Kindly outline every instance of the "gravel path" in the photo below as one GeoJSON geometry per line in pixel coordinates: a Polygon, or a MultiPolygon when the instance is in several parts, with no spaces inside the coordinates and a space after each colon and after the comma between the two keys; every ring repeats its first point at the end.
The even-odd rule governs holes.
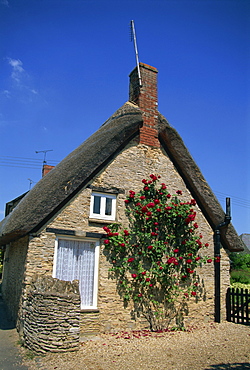
{"type": "MultiPolygon", "coordinates": [[[[102,335],[94,340],[81,343],[80,351],[76,352],[64,354],[49,354],[43,357],[37,356],[31,360],[27,360],[23,363],[31,370],[41,369],[44,370],[50,370],[54,369],[61,370],[127,370],[168,369],[181,370],[238,369],[250,369],[250,326],[230,323],[223,323],[219,324],[212,323],[205,324],[198,328],[191,328],[185,332],[150,333],[148,331],[102,335]]],[[[22,349],[24,356],[26,350],[22,349]]]]}

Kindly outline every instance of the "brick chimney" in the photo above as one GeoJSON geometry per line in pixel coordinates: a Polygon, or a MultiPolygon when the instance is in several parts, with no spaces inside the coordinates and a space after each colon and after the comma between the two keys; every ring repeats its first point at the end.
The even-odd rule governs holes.
{"type": "Polygon", "coordinates": [[[55,167],[56,166],[52,166],[45,164],[43,164],[42,173],[42,177],[43,177],[55,167]]]}
{"type": "Polygon", "coordinates": [[[129,100],[133,102],[139,106],[143,113],[143,125],[140,129],[140,136],[139,143],[144,144],[155,147],[161,147],[158,138],[158,131],[157,127],[158,115],[158,104],[157,81],[157,69],[146,64],[139,63],[140,72],[141,76],[141,87],[140,84],[137,67],[131,72],[130,76],[129,100]]]}

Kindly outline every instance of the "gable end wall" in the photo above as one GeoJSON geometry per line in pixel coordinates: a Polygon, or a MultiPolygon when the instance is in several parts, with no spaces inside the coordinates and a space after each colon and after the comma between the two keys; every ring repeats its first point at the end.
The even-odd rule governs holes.
{"type": "MultiPolygon", "coordinates": [[[[139,191],[142,185],[141,180],[147,177],[152,173],[162,176],[161,181],[167,184],[170,193],[175,193],[176,190],[183,190],[183,200],[190,200],[192,197],[185,184],[167,155],[162,148],[155,148],[144,145],[137,145],[136,139],[128,145],[93,179],[92,187],[123,189],[117,195],[117,221],[126,226],[127,221],[124,211],[124,202],[129,190],[139,191]]],[[[38,273],[52,276],[56,234],[52,232],[46,232],[46,230],[60,229],[71,230],[78,236],[84,236],[86,232],[96,234],[103,234],[103,226],[108,223],[89,220],[89,212],[91,192],[91,188],[85,188],[49,223],[39,236],[35,237],[30,240],[27,259],[27,267],[24,292],[24,305],[26,292],[34,274],[38,273]]],[[[100,332],[107,332],[140,328],[145,328],[148,324],[142,319],[131,318],[130,307],[125,309],[116,289],[116,282],[108,278],[110,266],[103,253],[103,246],[101,244],[99,265],[98,300],[98,310],[90,312],[81,311],[81,332],[85,335],[94,334],[100,332]]],[[[201,281],[206,299],[198,304],[190,305],[189,315],[186,321],[187,323],[213,320],[214,309],[213,304],[213,264],[208,264],[201,271],[201,281]]],[[[208,242],[210,246],[206,254],[213,256],[213,231],[197,207],[197,220],[199,227],[198,231],[203,234],[204,242],[208,242]]],[[[222,266],[222,307],[223,317],[225,317],[224,306],[223,302],[226,288],[229,284],[229,265],[227,255],[223,251],[222,266]]]]}

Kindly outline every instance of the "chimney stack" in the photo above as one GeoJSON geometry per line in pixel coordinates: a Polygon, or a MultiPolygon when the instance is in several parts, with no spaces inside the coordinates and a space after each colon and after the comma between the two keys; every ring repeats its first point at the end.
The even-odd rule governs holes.
{"type": "Polygon", "coordinates": [[[146,64],[139,63],[140,73],[141,74],[142,86],[139,85],[139,79],[137,67],[131,72],[130,76],[129,100],[133,102],[139,106],[143,113],[143,125],[140,129],[140,136],[139,143],[144,144],[155,147],[161,147],[158,138],[158,104],[157,81],[157,69],[146,64]]]}
{"type": "Polygon", "coordinates": [[[46,164],[43,164],[42,173],[42,177],[43,177],[52,170],[55,166],[51,166],[46,164]]]}

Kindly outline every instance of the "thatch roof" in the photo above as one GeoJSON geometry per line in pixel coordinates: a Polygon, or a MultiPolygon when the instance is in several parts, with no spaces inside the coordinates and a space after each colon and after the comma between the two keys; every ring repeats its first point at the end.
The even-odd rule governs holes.
{"type": "MultiPolygon", "coordinates": [[[[131,102],[127,102],[119,109],[89,138],[63,160],[34,186],[15,208],[0,224],[0,246],[27,234],[36,232],[40,229],[71,199],[84,187],[91,183],[92,178],[109,162],[134,137],[138,134],[143,121],[142,112],[139,107],[131,102]]],[[[159,140],[169,155],[210,224],[214,228],[224,220],[224,213],[220,205],[185,146],[179,135],[169,124],[163,116],[159,113],[159,140]]],[[[223,246],[232,251],[242,251],[242,242],[231,224],[224,233],[222,239],[223,246]]]]}

